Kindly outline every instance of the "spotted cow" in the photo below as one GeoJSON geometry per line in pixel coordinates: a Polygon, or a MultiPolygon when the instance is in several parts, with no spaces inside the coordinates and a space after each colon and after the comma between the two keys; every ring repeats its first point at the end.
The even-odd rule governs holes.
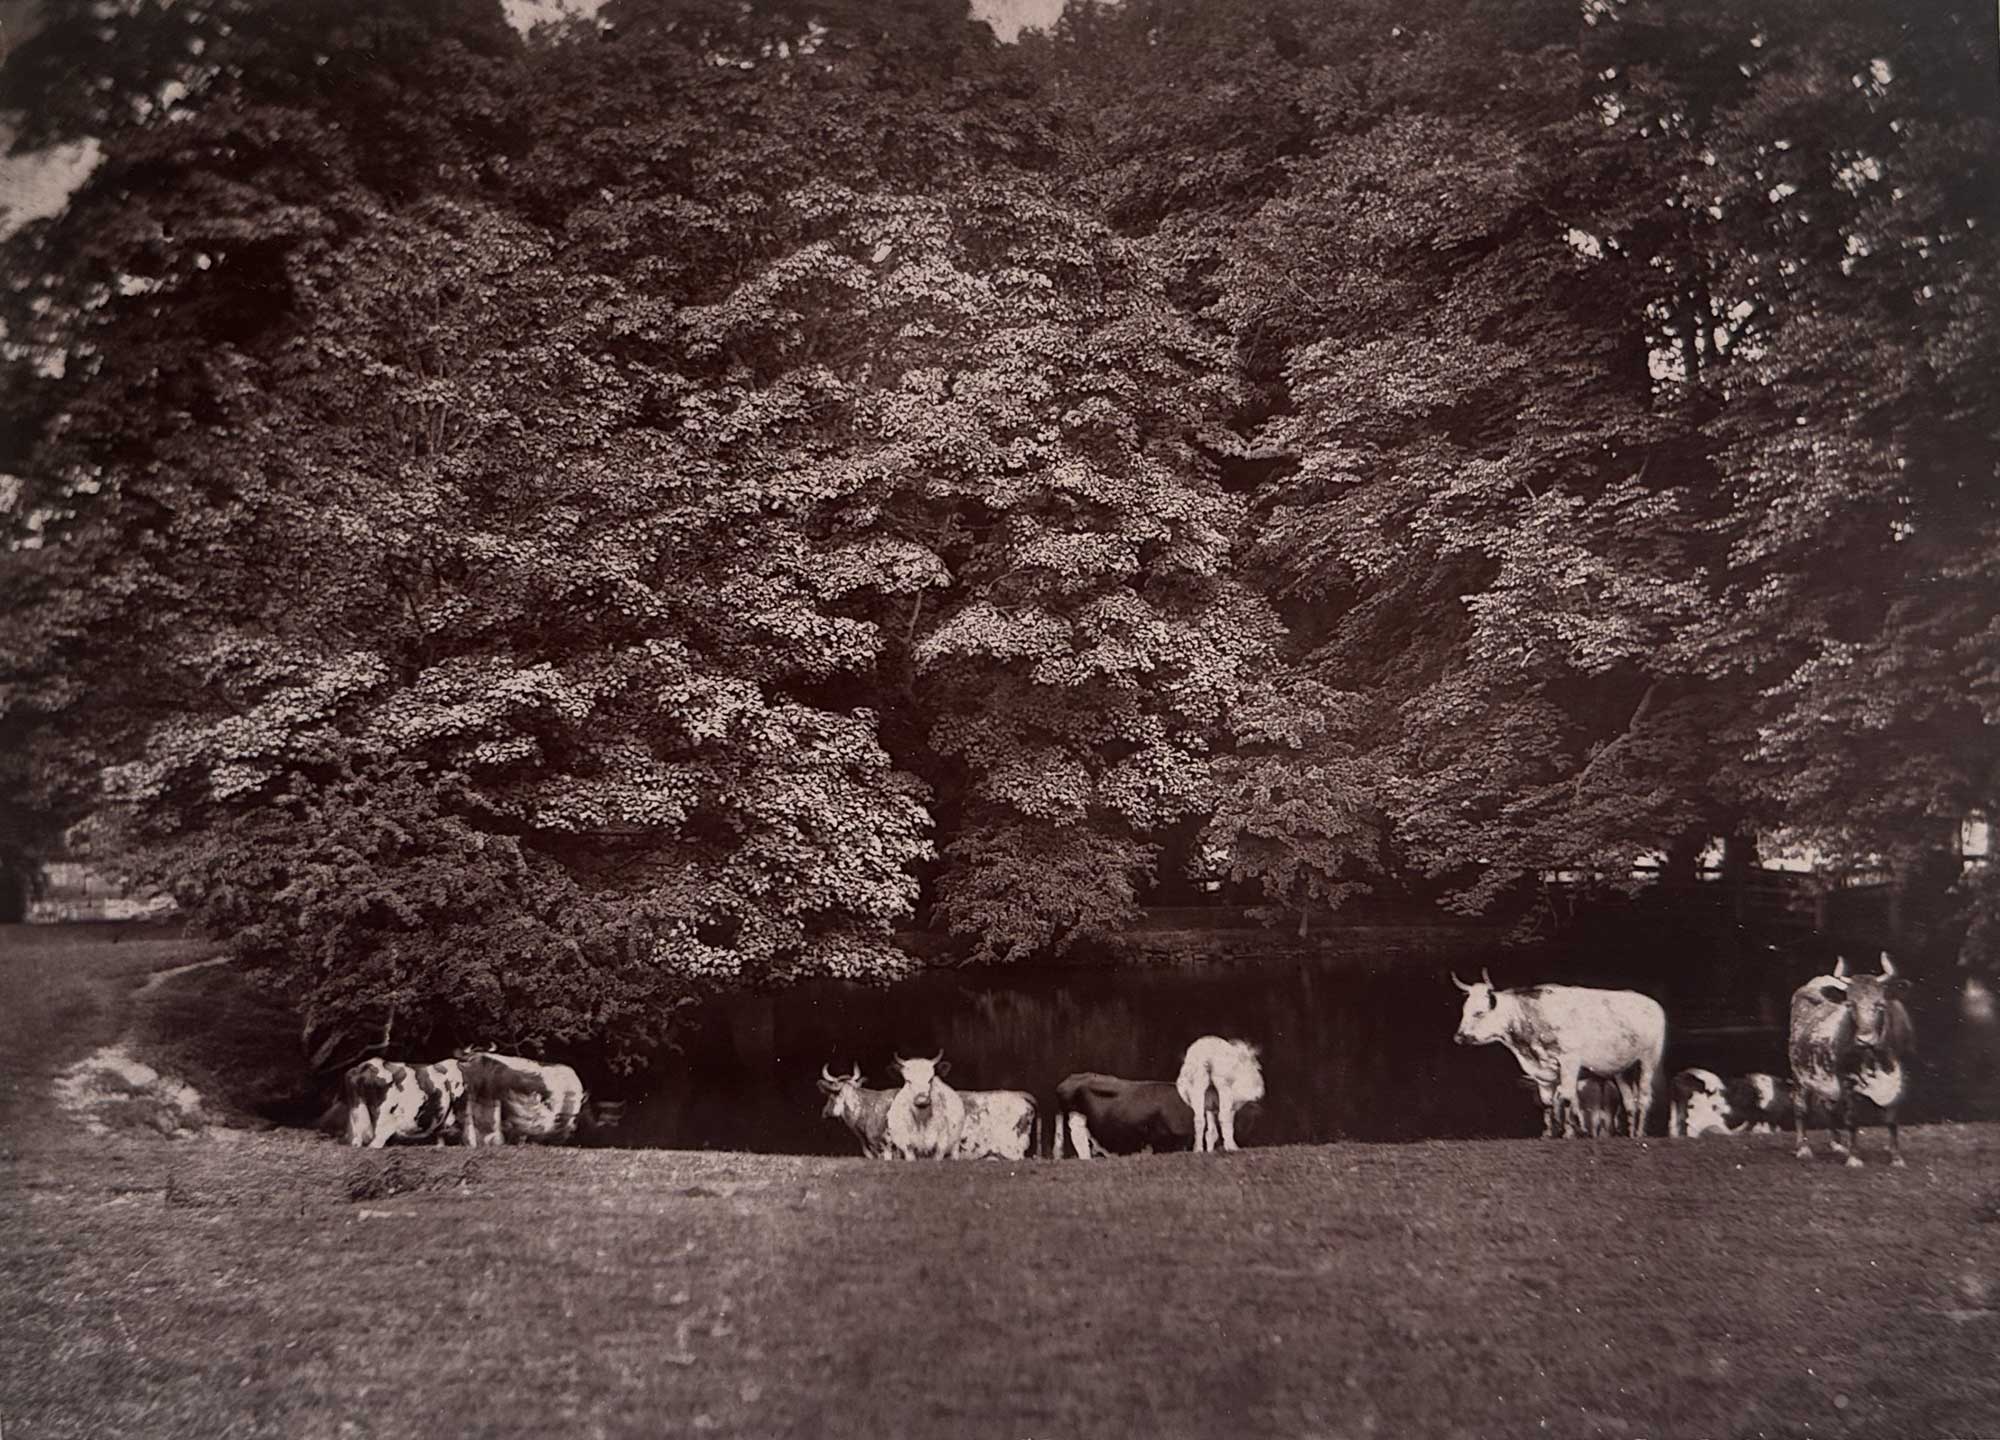
{"type": "Polygon", "coordinates": [[[547,1063],[482,1050],[461,1053],[466,1095],[463,1143],[468,1146],[503,1145],[510,1140],[561,1143],[575,1137],[588,1097],[576,1072],[567,1064],[547,1063]]]}
{"type": "Polygon", "coordinates": [[[1544,1096],[1546,1128],[1560,1137],[1581,1126],[1580,1086],[1586,1073],[1608,1078],[1616,1085],[1635,1137],[1644,1136],[1666,1040],[1666,1015],[1657,1001],[1638,993],[1553,984],[1499,991],[1484,971],[1479,982],[1469,984],[1452,975],[1452,982],[1465,996],[1455,1042],[1462,1045],[1503,1044],[1544,1096]]]}
{"type": "Polygon", "coordinates": [[[1031,1093],[1008,1090],[984,1091],[967,1090],[958,1092],[964,1104],[964,1122],[955,1158],[1021,1160],[1034,1155],[1039,1148],[1040,1128],[1039,1108],[1031,1093]]]}
{"type": "Polygon", "coordinates": [[[1693,1139],[1710,1134],[1773,1133],[1789,1122],[1793,1111],[1793,1085],[1780,1077],[1759,1072],[1726,1079],[1709,1069],[1690,1068],[1679,1071],[1672,1079],[1670,1135],[1693,1139]]]}
{"type": "Polygon", "coordinates": [[[1219,1148],[1232,1152],[1240,1149],[1236,1137],[1237,1111],[1264,1098],[1265,1090],[1257,1048],[1249,1044],[1212,1035],[1195,1040],[1185,1053],[1175,1088],[1193,1116],[1195,1151],[1207,1153],[1219,1148]]]}
{"type": "Polygon", "coordinates": [[[460,1131],[465,1082],[457,1060],[415,1065],[372,1058],[353,1065],[343,1075],[341,1097],[331,1113],[340,1115],[347,1143],[352,1147],[383,1148],[392,1140],[420,1141],[433,1138],[439,1145],[460,1131]]]}
{"type": "Polygon", "coordinates": [[[1859,1116],[1856,1101],[1864,1098],[1882,1112],[1888,1129],[1893,1166],[1903,1167],[1897,1114],[1909,1092],[1909,1064],[1916,1056],[1914,1029],[1903,1001],[1908,986],[1884,952],[1877,975],[1850,975],[1843,957],[1832,974],[1811,979],[1795,991],[1791,1002],[1789,1053],[1798,1095],[1794,1111],[1798,1158],[1812,1158],[1808,1135],[1810,1113],[1816,1106],[1828,1112],[1833,1149],[1852,1168],[1863,1164],[1858,1152],[1859,1116]],[[1844,1146],[1837,1135],[1843,1124],[1849,1132],[1844,1146]]]}

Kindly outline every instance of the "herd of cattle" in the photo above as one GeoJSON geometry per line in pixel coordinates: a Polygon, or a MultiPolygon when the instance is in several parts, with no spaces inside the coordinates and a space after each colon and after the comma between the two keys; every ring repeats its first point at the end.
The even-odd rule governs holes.
{"type": "Polygon", "coordinates": [[[615,1125],[622,1107],[616,1102],[590,1103],[577,1073],[571,1067],[473,1049],[439,1062],[412,1064],[369,1058],[350,1067],[343,1076],[339,1097],[320,1119],[321,1130],[343,1136],[351,1147],[383,1148],[392,1140],[439,1143],[455,1140],[469,1146],[505,1144],[508,1140],[562,1143],[581,1134],[615,1125]]]}
{"type": "MultiPolygon", "coordinates": [[[[1897,1115],[1909,1092],[1909,1065],[1916,1057],[1914,1030],[1903,999],[1908,987],[1885,952],[1877,975],[1850,975],[1846,962],[1798,987],[1791,998],[1788,1049],[1791,1078],[1758,1072],[1726,1080],[1709,1069],[1683,1069],[1673,1077],[1669,1134],[1681,1136],[1780,1129],[1788,1117],[1796,1129],[1798,1157],[1811,1159],[1808,1128],[1815,1110],[1826,1114],[1834,1152],[1858,1168],[1859,1100],[1878,1108],[1888,1129],[1893,1166],[1903,1166],[1897,1115]]],[[[1476,984],[1452,978],[1465,997],[1455,1042],[1470,1045],[1501,1043],[1511,1052],[1542,1103],[1545,1135],[1645,1133],[1666,1044],[1667,1017],[1659,1002],[1636,992],[1553,985],[1499,991],[1485,973],[1476,984]]]]}
{"type": "MultiPolygon", "coordinates": [[[[1132,1080],[1091,1072],[1072,1073],[1055,1087],[1052,1112],[1027,1091],[954,1089],[944,1057],[896,1059],[899,1086],[867,1089],[858,1066],[841,1076],[822,1066],[823,1117],[844,1123],[869,1158],[1021,1160],[1046,1153],[1051,1158],[1150,1151],[1238,1149],[1237,1125],[1266,1093],[1257,1049],[1211,1034],[1188,1046],[1176,1080],[1132,1080]]],[[[1898,1125],[1916,1045],[1899,977],[1886,953],[1876,975],[1850,975],[1845,961],[1795,990],[1790,1009],[1790,1079],[1762,1072],[1726,1079],[1707,1069],[1683,1069],[1671,1079],[1670,1135],[1776,1131],[1792,1120],[1801,1158],[1812,1158],[1807,1131],[1814,1110],[1826,1112],[1834,1151],[1856,1167],[1861,1099],[1877,1107],[1887,1124],[1893,1165],[1903,1166],[1898,1125]]],[[[1478,983],[1451,978],[1464,996],[1456,1043],[1506,1046],[1539,1096],[1545,1136],[1645,1135],[1666,1047],[1667,1017],[1659,1002],[1636,992],[1556,985],[1500,990],[1483,971],[1478,983]]],[[[392,1140],[502,1144],[511,1141],[559,1143],[617,1123],[617,1103],[591,1102],[572,1067],[469,1049],[449,1060],[415,1065],[368,1059],[351,1067],[321,1127],[357,1146],[381,1147],[392,1140]]]]}

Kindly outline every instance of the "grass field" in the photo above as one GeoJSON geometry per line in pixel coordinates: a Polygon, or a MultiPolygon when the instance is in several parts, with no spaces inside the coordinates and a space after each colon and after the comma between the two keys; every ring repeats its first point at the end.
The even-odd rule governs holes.
{"type": "Polygon", "coordinates": [[[908,1166],[822,1158],[586,1150],[356,1152],[288,1132],[199,1141],[83,1137],[35,1123],[9,1142],[0,1177],[0,1429],[9,1440],[110,1436],[536,1436],[1123,1437],[1779,1437],[1992,1440],[2000,1427],[2000,1126],[1927,1126],[1907,1133],[1908,1170],[1796,1162],[1785,1139],[1343,1145],[1097,1162],[908,1166]]]}

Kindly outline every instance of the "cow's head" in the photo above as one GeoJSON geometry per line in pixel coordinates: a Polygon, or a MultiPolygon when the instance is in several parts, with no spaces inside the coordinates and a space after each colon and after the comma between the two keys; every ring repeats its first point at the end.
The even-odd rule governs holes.
{"type": "Polygon", "coordinates": [[[1460,1022],[1453,1040],[1460,1045],[1493,1043],[1501,1038],[1505,1028],[1498,1002],[1499,996],[1488,971],[1482,968],[1482,979],[1475,983],[1462,982],[1454,972],[1451,977],[1453,983],[1465,996],[1460,1022]]]}
{"type": "Polygon", "coordinates": [[[1907,981],[1896,973],[1889,957],[1885,951],[1881,957],[1881,971],[1875,975],[1846,976],[1844,959],[1837,967],[1834,975],[1822,988],[1822,995],[1831,1002],[1847,1004],[1852,1016],[1854,1043],[1862,1049],[1872,1051],[1884,1045],[1889,1037],[1892,1008],[1907,990],[1907,981]]]}
{"type": "Polygon", "coordinates": [[[939,1083],[948,1072],[949,1066],[940,1052],[939,1056],[928,1059],[907,1059],[896,1057],[895,1063],[903,1082],[903,1090],[910,1098],[911,1105],[918,1115],[927,1115],[932,1107],[939,1083]]]}
{"type": "Polygon", "coordinates": [[[847,1076],[836,1076],[824,1064],[817,1086],[828,1097],[822,1112],[823,1118],[844,1119],[855,1105],[863,1076],[857,1064],[847,1076]]]}

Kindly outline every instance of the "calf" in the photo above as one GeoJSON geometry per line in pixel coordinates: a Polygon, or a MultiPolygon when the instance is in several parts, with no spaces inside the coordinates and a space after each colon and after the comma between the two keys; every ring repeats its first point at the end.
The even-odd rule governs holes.
{"type": "Polygon", "coordinates": [[[1894,1167],[1906,1164],[1900,1150],[1898,1111],[1908,1094],[1908,1064],[1916,1055],[1914,1031],[1902,998],[1908,986],[1884,952],[1877,975],[1849,976],[1843,958],[1832,975],[1817,977],[1795,991],[1791,1003],[1789,1053],[1798,1096],[1794,1110],[1798,1158],[1812,1158],[1807,1136],[1811,1109],[1816,1105],[1828,1110],[1835,1154],[1844,1154],[1849,1167],[1859,1167],[1857,1098],[1866,1099],[1884,1113],[1894,1167]],[[1842,1124],[1849,1133],[1844,1147],[1837,1137],[1842,1124]]]}
{"type": "Polygon", "coordinates": [[[1619,1089],[1615,1082],[1594,1074],[1586,1074],[1580,1077],[1578,1088],[1580,1116],[1580,1133],[1591,1138],[1615,1135],[1620,1120],[1626,1118],[1619,1089]]]}
{"type": "Polygon", "coordinates": [[[384,1148],[392,1139],[411,1140],[435,1139],[439,1145],[460,1129],[465,1083],[460,1065],[455,1059],[417,1066],[371,1058],[350,1067],[343,1077],[341,1099],[335,1111],[343,1110],[346,1142],[353,1147],[384,1148]]]}
{"type": "Polygon", "coordinates": [[[856,1065],[848,1076],[836,1076],[824,1065],[818,1086],[828,1097],[822,1111],[823,1118],[842,1120],[860,1143],[863,1156],[872,1159],[885,1158],[889,1108],[899,1091],[891,1089],[863,1089],[861,1071],[856,1065]]]}
{"type": "MultiPolygon", "coordinates": [[[[1629,1125],[1629,1118],[1615,1082],[1585,1071],[1578,1081],[1579,1107],[1564,1116],[1565,1135],[1609,1136],[1617,1133],[1621,1124],[1629,1125]]],[[[1544,1139],[1556,1137],[1557,1094],[1555,1082],[1522,1075],[1521,1083],[1536,1092],[1542,1109],[1543,1121],[1541,1133],[1544,1139]]]]}
{"type": "Polygon", "coordinates": [[[1208,1154],[1219,1147],[1232,1152],[1239,1149],[1236,1139],[1236,1114],[1243,1106],[1261,1100],[1266,1092],[1256,1049],[1248,1044],[1211,1035],[1196,1040],[1186,1051],[1175,1087],[1194,1116],[1195,1150],[1208,1154]]]}
{"type": "Polygon", "coordinates": [[[885,1129],[884,1152],[891,1159],[948,1159],[957,1154],[965,1123],[965,1106],[962,1097],[942,1080],[950,1067],[941,1055],[928,1059],[896,1059],[895,1064],[904,1083],[891,1100],[885,1129]]]}
{"type": "Polygon", "coordinates": [[[1792,1118],[1794,1099],[1791,1083],[1767,1073],[1753,1073],[1726,1080],[1710,1069],[1691,1068],[1678,1071],[1671,1083],[1672,1104],[1670,1134],[1688,1139],[1711,1134],[1746,1133],[1773,1133],[1792,1118]]]}
{"type": "Polygon", "coordinates": [[[570,1066],[472,1050],[460,1056],[466,1095],[463,1143],[468,1146],[503,1145],[509,1140],[560,1143],[573,1137],[588,1098],[579,1078],[570,1066]]]}
{"type": "Polygon", "coordinates": [[[1644,1136],[1666,1039],[1666,1015],[1657,1001],[1638,993],[1551,984],[1500,991],[1484,971],[1480,982],[1472,984],[1450,977],[1465,997],[1455,1042],[1462,1045],[1503,1044],[1545,1096],[1545,1106],[1554,1110],[1552,1129],[1558,1136],[1569,1133],[1569,1112],[1580,1110],[1579,1088],[1585,1072],[1612,1079],[1618,1087],[1635,1138],[1644,1136]]]}
{"type": "Polygon", "coordinates": [[[1087,1072],[1069,1075],[1056,1087],[1057,1109],[1052,1135],[1051,1158],[1062,1158],[1065,1131],[1079,1158],[1093,1159],[1093,1148],[1113,1154],[1191,1149],[1195,1136],[1194,1114],[1173,1082],[1129,1080],[1087,1072]]]}

